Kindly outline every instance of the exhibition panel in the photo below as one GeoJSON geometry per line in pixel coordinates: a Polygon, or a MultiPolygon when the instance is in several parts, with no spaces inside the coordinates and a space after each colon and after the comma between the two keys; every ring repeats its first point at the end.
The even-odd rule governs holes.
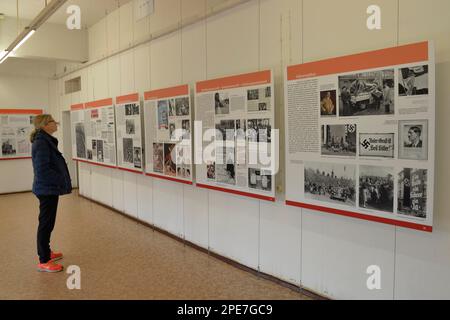
{"type": "Polygon", "coordinates": [[[192,109],[190,97],[190,89],[188,85],[182,85],[174,87],[161,89],[145,92],[144,97],[144,115],[146,172],[147,175],[192,185],[193,177],[192,150],[192,109]]]}
{"type": "Polygon", "coordinates": [[[142,112],[138,93],[117,97],[115,109],[116,118],[117,164],[119,169],[140,173],[143,172],[143,157],[142,120],[141,116],[142,112]]]}
{"type": "Polygon", "coordinates": [[[196,86],[196,95],[195,112],[196,118],[195,145],[196,181],[199,187],[242,195],[264,200],[275,201],[275,176],[277,169],[278,144],[276,140],[277,135],[272,135],[274,123],[274,88],[272,70],[257,72],[198,82],[196,86]]]}
{"type": "Polygon", "coordinates": [[[430,41],[287,67],[285,81],[286,121],[286,204],[294,206],[384,223],[431,232],[433,224],[434,165],[435,153],[435,74],[434,47],[430,41]]]}
{"type": "Polygon", "coordinates": [[[1,147],[0,160],[10,160],[31,158],[31,149],[30,134],[34,127],[33,124],[34,117],[39,114],[42,114],[42,110],[32,109],[0,109],[0,127],[1,147]]]}

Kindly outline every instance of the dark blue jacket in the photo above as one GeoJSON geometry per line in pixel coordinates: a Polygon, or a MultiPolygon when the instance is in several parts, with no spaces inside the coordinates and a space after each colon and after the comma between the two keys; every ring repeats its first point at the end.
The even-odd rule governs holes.
{"type": "Polygon", "coordinates": [[[36,195],[62,195],[71,193],[72,189],[70,175],[64,158],[58,148],[58,140],[41,129],[36,135],[33,143],[32,144],[32,160],[34,172],[34,179],[32,191],[36,195]]]}

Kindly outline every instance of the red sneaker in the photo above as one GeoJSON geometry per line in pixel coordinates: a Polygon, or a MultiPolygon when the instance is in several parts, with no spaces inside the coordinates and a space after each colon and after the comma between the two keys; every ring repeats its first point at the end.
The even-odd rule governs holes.
{"type": "Polygon", "coordinates": [[[63,258],[63,254],[61,253],[56,253],[52,251],[51,254],[50,261],[53,262],[60,260],[63,258]]]}
{"type": "Polygon", "coordinates": [[[38,271],[43,272],[54,273],[63,271],[63,266],[59,264],[55,264],[54,262],[50,261],[49,262],[41,264],[38,264],[37,269],[38,271]]]}

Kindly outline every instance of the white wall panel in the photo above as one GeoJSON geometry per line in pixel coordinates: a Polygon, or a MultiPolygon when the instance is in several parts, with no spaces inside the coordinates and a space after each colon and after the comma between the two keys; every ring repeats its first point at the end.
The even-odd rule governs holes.
{"type": "Polygon", "coordinates": [[[18,160],[0,161],[0,171],[1,175],[0,190],[0,194],[5,193],[11,193],[16,192],[29,191],[32,189],[33,177],[34,174],[31,159],[24,159],[22,160],[18,160]]]}
{"type": "Polygon", "coordinates": [[[181,184],[169,181],[158,179],[153,179],[153,197],[154,219],[154,225],[180,237],[183,237],[183,197],[179,195],[183,195],[183,187],[181,184]]]}
{"type": "Polygon", "coordinates": [[[91,165],[91,179],[92,195],[91,193],[92,198],[108,206],[112,207],[113,202],[112,199],[113,193],[111,181],[111,169],[98,166],[91,165]]]}
{"type": "Polygon", "coordinates": [[[201,21],[182,30],[182,76],[181,83],[191,83],[193,88],[196,81],[206,79],[207,75],[206,70],[206,25],[204,21],[201,21]]]}
{"type": "Polygon", "coordinates": [[[301,275],[301,209],[284,206],[284,202],[269,203],[271,202],[261,201],[260,206],[260,271],[277,277],[294,284],[300,285],[301,275]]]}
{"type": "Polygon", "coordinates": [[[184,232],[186,240],[207,249],[208,247],[208,190],[199,189],[194,186],[185,185],[183,193],[184,203],[184,232]]]}
{"type": "Polygon", "coordinates": [[[181,82],[181,31],[177,31],[171,35],[157,39],[151,43],[151,89],[165,88],[166,87],[179,85],[181,82]]]}
{"type": "Polygon", "coordinates": [[[208,79],[240,73],[251,72],[257,71],[259,67],[259,10],[258,1],[250,1],[207,19],[207,67],[208,79]]]}
{"type": "Polygon", "coordinates": [[[108,65],[106,60],[104,60],[99,63],[94,65],[92,71],[93,71],[94,91],[94,99],[97,100],[108,98],[109,98],[108,85],[108,65]]]}
{"type": "Polygon", "coordinates": [[[121,56],[117,55],[112,57],[107,60],[108,70],[108,87],[109,97],[114,98],[121,95],[121,68],[120,57],[121,56]]]}
{"type": "Polygon", "coordinates": [[[112,12],[108,15],[106,19],[107,27],[107,34],[108,54],[111,54],[116,52],[119,51],[120,47],[120,22],[119,24],[120,16],[120,10],[118,9],[112,12]]]}
{"type": "Polygon", "coordinates": [[[181,0],[181,9],[182,13],[181,18],[183,23],[192,21],[196,19],[199,19],[205,16],[206,12],[206,4],[207,0],[191,0],[187,1],[181,0]]]}
{"type": "MultiPolygon", "coordinates": [[[[149,38],[150,34],[150,23],[151,15],[137,21],[133,20],[133,24],[134,32],[133,30],[134,36],[134,44],[139,43],[149,38]]],[[[137,2],[135,2],[134,6],[135,6],[137,2]]],[[[135,8],[132,9],[135,10],[135,8]]]]}
{"type": "Polygon", "coordinates": [[[119,33],[120,45],[120,49],[124,49],[133,46],[134,16],[133,7],[133,3],[132,1],[120,7],[119,12],[119,23],[120,29],[119,33]]]}
{"type": "Polygon", "coordinates": [[[135,92],[135,77],[134,73],[135,69],[134,58],[134,54],[132,50],[129,50],[120,55],[120,71],[121,91],[121,95],[129,94],[135,92]]]}
{"type": "Polygon", "coordinates": [[[139,92],[142,96],[145,91],[148,91],[150,88],[150,44],[137,47],[134,51],[134,64],[135,86],[135,91],[139,92]]]}
{"type": "Polygon", "coordinates": [[[153,178],[143,175],[139,175],[137,178],[137,185],[138,219],[153,225],[153,178]]]}
{"type": "Polygon", "coordinates": [[[88,32],[89,40],[89,60],[96,60],[100,58],[104,57],[108,54],[107,27],[106,18],[104,18],[98,22],[90,28],[88,32]]]}
{"type": "Polygon", "coordinates": [[[123,174],[124,172],[120,170],[112,170],[112,177],[113,199],[113,208],[119,211],[124,212],[125,207],[124,200],[125,202],[124,195],[124,179],[123,174]]]}
{"type": "Polygon", "coordinates": [[[329,214],[303,210],[302,217],[302,255],[301,259],[302,269],[302,285],[320,294],[337,299],[393,299],[394,263],[395,226],[386,225],[329,214]],[[369,290],[366,285],[369,275],[365,273],[370,265],[376,265],[380,267],[382,272],[381,283],[381,290],[369,290]]]}
{"type": "Polygon", "coordinates": [[[397,42],[397,1],[387,0],[378,0],[376,4],[379,5],[382,13],[382,30],[371,31],[367,27],[367,8],[375,2],[371,0],[342,0],[338,1],[318,0],[304,0],[304,28],[303,32],[304,38],[304,62],[312,61],[337,56],[374,50],[385,47],[395,46],[397,42]]]}
{"type": "Polygon", "coordinates": [[[92,195],[91,178],[91,165],[83,163],[79,163],[79,167],[80,185],[80,189],[82,189],[82,195],[88,198],[95,200],[97,200],[98,199],[93,199],[92,195]]]}
{"type": "Polygon", "coordinates": [[[138,218],[138,198],[137,175],[138,174],[124,171],[123,176],[124,201],[124,212],[134,217],[138,218]]]}
{"type": "Polygon", "coordinates": [[[241,263],[254,269],[258,269],[258,237],[259,202],[258,200],[237,196],[215,191],[209,191],[209,241],[211,250],[241,263]]]}
{"type": "Polygon", "coordinates": [[[181,0],[155,0],[155,13],[151,18],[150,25],[150,29],[153,36],[159,34],[168,30],[178,25],[181,20],[181,0]]]}

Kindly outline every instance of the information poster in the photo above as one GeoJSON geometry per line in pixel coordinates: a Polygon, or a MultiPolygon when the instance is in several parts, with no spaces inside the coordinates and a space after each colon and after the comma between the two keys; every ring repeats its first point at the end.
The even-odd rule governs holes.
{"type": "Polygon", "coordinates": [[[71,106],[71,119],[72,141],[72,154],[73,160],[87,160],[86,135],[85,117],[85,113],[84,104],[77,104],[71,106]]]}
{"type": "Polygon", "coordinates": [[[192,185],[193,177],[192,146],[193,135],[192,134],[192,108],[190,98],[190,89],[188,85],[179,86],[146,92],[144,97],[144,114],[146,174],[150,176],[156,177],[192,185]]]}
{"type": "Polygon", "coordinates": [[[115,118],[114,107],[112,99],[106,99],[87,103],[85,105],[85,126],[86,148],[86,159],[88,162],[110,167],[116,167],[115,118]]]}
{"type": "Polygon", "coordinates": [[[286,110],[286,190],[287,204],[320,211],[364,219],[431,232],[433,223],[433,205],[435,138],[435,72],[434,49],[432,43],[424,42],[403,46],[287,67],[285,92],[286,110]]]}
{"type": "Polygon", "coordinates": [[[272,132],[274,125],[274,92],[272,71],[264,71],[199,82],[196,84],[195,107],[196,122],[195,141],[196,181],[199,187],[232,193],[275,202],[275,176],[277,168],[276,161],[278,143],[274,139],[272,132]]]}
{"type": "Polygon", "coordinates": [[[143,147],[141,117],[141,107],[139,99],[139,93],[123,96],[116,98],[116,123],[117,145],[117,162],[118,168],[136,172],[143,172],[144,168],[143,157],[143,147]]]}
{"type": "Polygon", "coordinates": [[[0,160],[7,160],[27,158],[31,158],[31,148],[30,135],[34,127],[33,122],[35,115],[42,114],[42,110],[11,109],[0,109],[0,137],[1,147],[0,160]]]}

